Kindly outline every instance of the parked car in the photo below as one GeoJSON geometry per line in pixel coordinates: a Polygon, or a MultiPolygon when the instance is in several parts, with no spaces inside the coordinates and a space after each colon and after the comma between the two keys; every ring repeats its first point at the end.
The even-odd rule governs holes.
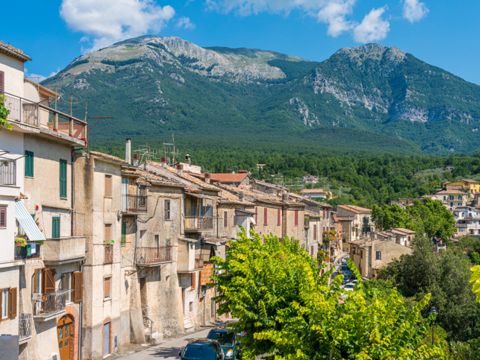
{"type": "Polygon", "coordinates": [[[355,286],[355,284],[351,282],[348,283],[342,286],[344,290],[349,291],[353,291],[355,286]]]}
{"type": "Polygon", "coordinates": [[[222,349],[220,345],[217,341],[209,339],[198,339],[190,342],[186,345],[179,355],[182,360],[224,360],[224,355],[222,349]]]}
{"type": "Polygon", "coordinates": [[[208,333],[207,338],[212,340],[216,340],[220,345],[222,349],[224,356],[225,360],[234,360],[239,358],[240,353],[236,334],[228,329],[222,328],[216,328],[218,329],[213,329],[208,333]]]}

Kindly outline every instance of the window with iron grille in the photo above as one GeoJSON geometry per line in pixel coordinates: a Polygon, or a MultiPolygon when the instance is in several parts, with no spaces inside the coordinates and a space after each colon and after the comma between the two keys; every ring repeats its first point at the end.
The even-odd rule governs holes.
{"type": "Polygon", "coordinates": [[[165,220],[171,220],[171,204],[170,200],[166,200],[164,201],[165,215],[165,220]]]}
{"type": "Polygon", "coordinates": [[[0,228],[6,228],[7,226],[7,207],[5,206],[0,206],[0,228]]]}

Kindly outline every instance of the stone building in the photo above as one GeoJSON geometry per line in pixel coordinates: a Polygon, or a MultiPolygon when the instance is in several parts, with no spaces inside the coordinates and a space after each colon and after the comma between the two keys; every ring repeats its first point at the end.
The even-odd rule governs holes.
{"type": "Polygon", "coordinates": [[[372,210],[353,205],[338,205],[336,217],[338,221],[342,224],[343,242],[343,249],[349,251],[348,244],[368,235],[374,231],[374,225],[372,219],[372,210]]]}

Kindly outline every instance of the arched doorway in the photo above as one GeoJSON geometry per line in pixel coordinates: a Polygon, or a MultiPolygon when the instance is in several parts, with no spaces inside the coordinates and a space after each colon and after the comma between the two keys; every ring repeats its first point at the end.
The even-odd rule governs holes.
{"type": "Polygon", "coordinates": [[[74,340],[74,321],[72,317],[67,314],[58,320],[57,325],[57,332],[59,348],[60,360],[73,360],[74,340]]]}

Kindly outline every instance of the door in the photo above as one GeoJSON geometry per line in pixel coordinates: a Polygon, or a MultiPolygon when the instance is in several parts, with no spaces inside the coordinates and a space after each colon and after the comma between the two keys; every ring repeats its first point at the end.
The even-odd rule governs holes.
{"type": "Polygon", "coordinates": [[[74,328],[74,324],[73,319],[67,315],[58,320],[57,327],[57,331],[59,348],[60,360],[73,360],[73,350],[74,328]]]}
{"type": "Polygon", "coordinates": [[[110,322],[103,324],[103,355],[104,357],[110,354],[111,352],[111,324],[110,322]]]}

